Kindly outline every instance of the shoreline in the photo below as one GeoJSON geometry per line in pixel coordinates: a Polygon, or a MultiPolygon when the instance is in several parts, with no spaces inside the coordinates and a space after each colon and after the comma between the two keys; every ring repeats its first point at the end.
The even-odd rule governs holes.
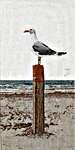
{"type": "MultiPolygon", "coordinates": [[[[33,90],[24,90],[26,91],[22,90],[19,90],[15,91],[11,91],[13,92],[9,91],[0,91],[0,97],[13,97],[11,96],[16,97],[28,97],[32,98],[33,96],[33,90]]],[[[68,89],[64,90],[66,89],[62,90],[58,89],[60,90],[45,90],[44,93],[45,97],[50,96],[62,96],[66,95],[64,96],[70,95],[74,97],[75,95],[75,89],[68,89]]]]}
{"type": "MultiPolygon", "coordinates": [[[[73,132],[74,132],[73,128],[75,120],[74,113],[74,101],[75,91],[72,89],[68,90],[68,89],[62,91],[57,89],[55,90],[45,90],[44,107],[44,117],[45,115],[44,122],[44,129],[47,134],[45,134],[42,136],[44,137],[39,137],[39,138],[32,134],[32,130],[33,114],[33,91],[31,90],[19,90],[12,92],[6,91],[0,92],[0,101],[1,107],[0,105],[1,110],[0,115],[1,120],[0,129],[1,136],[3,141],[2,142],[2,148],[4,148],[6,149],[7,144],[9,145],[9,149],[11,149],[11,145],[15,150],[15,144],[18,150],[21,144],[23,150],[24,150],[27,145],[29,149],[29,143],[30,145],[30,149],[32,149],[33,149],[33,147],[31,148],[31,141],[33,143],[38,141],[40,144],[40,138],[41,138],[42,142],[48,145],[48,143],[51,143],[56,146],[51,150],[59,149],[58,148],[57,142],[58,144],[60,141],[59,147],[62,148],[62,145],[66,145],[66,149],[68,150],[73,144],[73,132]],[[19,145],[18,141],[22,141],[21,142],[19,145]],[[12,140],[16,138],[16,140],[12,140]],[[27,139],[30,138],[29,140],[27,139]],[[16,143],[17,140],[17,145],[16,143]],[[25,144],[24,146],[22,145],[25,144]]],[[[49,149],[50,148],[45,148],[45,149],[49,149]]]]}

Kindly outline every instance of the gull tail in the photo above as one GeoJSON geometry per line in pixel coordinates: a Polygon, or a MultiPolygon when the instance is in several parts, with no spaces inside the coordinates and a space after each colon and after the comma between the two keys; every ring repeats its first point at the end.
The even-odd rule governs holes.
{"type": "Polygon", "coordinates": [[[67,54],[67,52],[57,52],[56,54],[59,56],[61,56],[67,54]]]}

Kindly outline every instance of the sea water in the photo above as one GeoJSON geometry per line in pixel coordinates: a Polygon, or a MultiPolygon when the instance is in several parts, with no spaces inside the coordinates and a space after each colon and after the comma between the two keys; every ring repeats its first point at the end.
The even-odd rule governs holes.
{"type": "MultiPolygon", "coordinates": [[[[3,91],[9,91],[24,90],[32,90],[32,81],[30,80],[0,80],[0,89],[1,93],[3,91]]],[[[45,89],[48,90],[60,90],[58,89],[62,90],[69,89],[67,90],[71,89],[71,90],[75,89],[75,84],[74,80],[46,80],[44,84],[45,85],[45,89]]]]}

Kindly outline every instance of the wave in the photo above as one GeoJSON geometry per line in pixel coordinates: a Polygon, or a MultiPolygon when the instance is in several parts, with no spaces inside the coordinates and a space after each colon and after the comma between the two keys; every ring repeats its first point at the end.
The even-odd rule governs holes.
{"type": "MultiPolygon", "coordinates": [[[[4,90],[8,91],[12,91],[21,90],[19,91],[23,90],[21,91],[28,90],[32,90],[33,86],[32,85],[32,81],[25,80],[27,81],[23,80],[18,80],[20,81],[13,80],[15,81],[9,80],[4,81],[6,80],[0,80],[0,91],[6,91],[4,90]]],[[[72,90],[75,89],[74,82],[73,80],[69,80],[68,82],[68,80],[64,81],[63,79],[63,81],[59,80],[61,81],[57,80],[47,80],[49,81],[45,81],[45,89],[48,90],[64,90],[69,89],[67,90],[72,89],[72,90]]]]}

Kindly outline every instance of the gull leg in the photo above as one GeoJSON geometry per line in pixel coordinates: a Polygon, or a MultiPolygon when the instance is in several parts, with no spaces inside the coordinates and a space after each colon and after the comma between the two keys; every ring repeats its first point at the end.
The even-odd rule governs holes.
{"type": "Polygon", "coordinates": [[[38,64],[41,64],[41,58],[42,57],[38,56],[38,64]]]}

